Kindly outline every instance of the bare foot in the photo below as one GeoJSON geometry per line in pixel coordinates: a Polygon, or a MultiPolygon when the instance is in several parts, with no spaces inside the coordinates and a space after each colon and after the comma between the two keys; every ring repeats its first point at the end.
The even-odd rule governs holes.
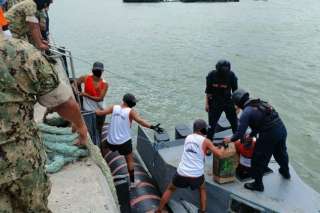
{"type": "Polygon", "coordinates": [[[85,146],[86,146],[87,142],[87,137],[83,138],[81,138],[81,136],[72,144],[80,147],[85,146]]]}

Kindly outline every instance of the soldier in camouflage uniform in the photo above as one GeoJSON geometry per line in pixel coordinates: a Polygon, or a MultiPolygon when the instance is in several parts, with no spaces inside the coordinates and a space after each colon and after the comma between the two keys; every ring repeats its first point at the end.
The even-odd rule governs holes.
{"type": "MultiPolygon", "coordinates": [[[[11,25],[9,26],[14,38],[22,39],[29,42],[28,35],[29,34],[31,38],[31,43],[34,43],[37,48],[41,50],[47,50],[48,46],[46,42],[44,42],[41,33],[39,21],[39,17],[45,17],[43,14],[45,8],[49,7],[51,0],[23,0],[9,9],[5,15],[11,25]]],[[[20,0],[15,0],[18,1],[20,0]]]]}
{"type": "MultiPolygon", "coordinates": [[[[42,35],[45,40],[48,40],[48,31],[47,27],[48,25],[47,21],[48,19],[48,15],[47,10],[50,8],[44,8],[46,9],[38,10],[37,9],[36,16],[39,20],[40,30],[42,35]]],[[[7,3],[6,10],[8,10],[15,5],[25,0],[8,0],[7,3]]],[[[32,39],[31,42],[32,44],[32,39]]],[[[29,40],[30,42],[30,39],[29,40]]]]}
{"type": "Polygon", "coordinates": [[[44,168],[46,156],[44,146],[40,139],[36,125],[33,119],[34,109],[34,105],[37,101],[44,106],[53,108],[56,111],[63,117],[73,123],[80,136],[79,139],[80,144],[85,144],[87,139],[87,129],[81,116],[79,107],[66,87],[66,85],[60,82],[57,74],[52,67],[36,48],[24,41],[12,38],[5,38],[2,31],[2,26],[0,26],[0,139],[0,213],[42,213],[51,212],[47,206],[48,201],[47,198],[50,192],[50,182],[45,172],[44,168]]]}
{"type": "Polygon", "coordinates": [[[24,0],[8,0],[7,3],[6,8],[8,11],[11,7],[20,2],[24,0]]]}

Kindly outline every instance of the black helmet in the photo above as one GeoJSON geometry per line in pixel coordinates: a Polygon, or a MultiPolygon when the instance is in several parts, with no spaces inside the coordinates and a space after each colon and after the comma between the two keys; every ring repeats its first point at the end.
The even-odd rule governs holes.
{"type": "Polygon", "coordinates": [[[123,102],[127,104],[129,108],[130,107],[131,108],[135,106],[137,102],[137,100],[133,94],[128,93],[124,95],[123,98],[123,102]]]}
{"type": "Polygon", "coordinates": [[[198,119],[194,121],[193,126],[193,130],[194,132],[199,131],[203,134],[206,135],[207,133],[208,126],[206,122],[202,119],[198,119]]]}
{"type": "Polygon", "coordinates": [[[249,93],[243,89],[237,89],[232,95],[232,99],[235,105],[240,106],[238,107],[242,108],[244,104],[249,98],[249,93]]]}
{"type": "Polygon", "coordinates": [[[219,60],[216,64],[216,70],[221,70],[222,67],[228,67],[229,70],[231,70],[231,63],[229,61],[225,60],[219,60]]]}
{"type": "Polygon", "coordinates": [[[39,10],[41,10],[49,6],[52,2],[52,0],[34,0],[35,4],[36,3],[38,11],[39,10]]]}

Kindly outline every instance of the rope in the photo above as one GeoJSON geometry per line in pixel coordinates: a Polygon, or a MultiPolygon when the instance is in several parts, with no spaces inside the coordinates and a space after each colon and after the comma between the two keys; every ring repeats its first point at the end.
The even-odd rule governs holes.
{"type": "MultiPolygon", "coordinates": [[[[159,93],[160,92],[159,91],[145,85],[137,82],[138,81],[131,78],[126,77],[122,75],[117,74],[117,73],[112,71],[108,69],[108,73],[110,73],[119,78],[125,79],[127,81],[140,87],[146,88],[148,91],[155,92],[159,94],[163,94],[161,93],[159,93]]],[[[76,60],[84,63],[90,65],[94,64],[93,63],[89,61],[78,56],[76,56],[72,55],[72,58],[76,60]]],[[[66,56],[66,57],[70,57],[69,55],[65,54],[53,49],[50,49],[50,51],[52,51],[54,53],[66,56]]],[[[50,47],[52,47],[58,49],[60,48],[51,45],[50,47]]]]}

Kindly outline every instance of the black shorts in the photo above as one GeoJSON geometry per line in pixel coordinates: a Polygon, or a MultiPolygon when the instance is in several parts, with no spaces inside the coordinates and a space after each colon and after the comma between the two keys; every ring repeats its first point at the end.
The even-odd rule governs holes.
{"type": "Polygon", "coordinates": [[[131,139],[126,142],[120,145],[116,145],[110,144],[106,141],[106,144],[109,149],[113,152],[118,151],[120,155],[127,155],[132,153],[132,141],[131,139]]]}
{"type": "Polygon", "coordinates": [[[199,189],[200,187],[204,182],[204,175],[195,178],[191,177],[185,177],[180,175],[176,172],[173,178],[172,183],[175,186],[179,188],[186,188],[190,187],[192,190],[199,189]]]}

